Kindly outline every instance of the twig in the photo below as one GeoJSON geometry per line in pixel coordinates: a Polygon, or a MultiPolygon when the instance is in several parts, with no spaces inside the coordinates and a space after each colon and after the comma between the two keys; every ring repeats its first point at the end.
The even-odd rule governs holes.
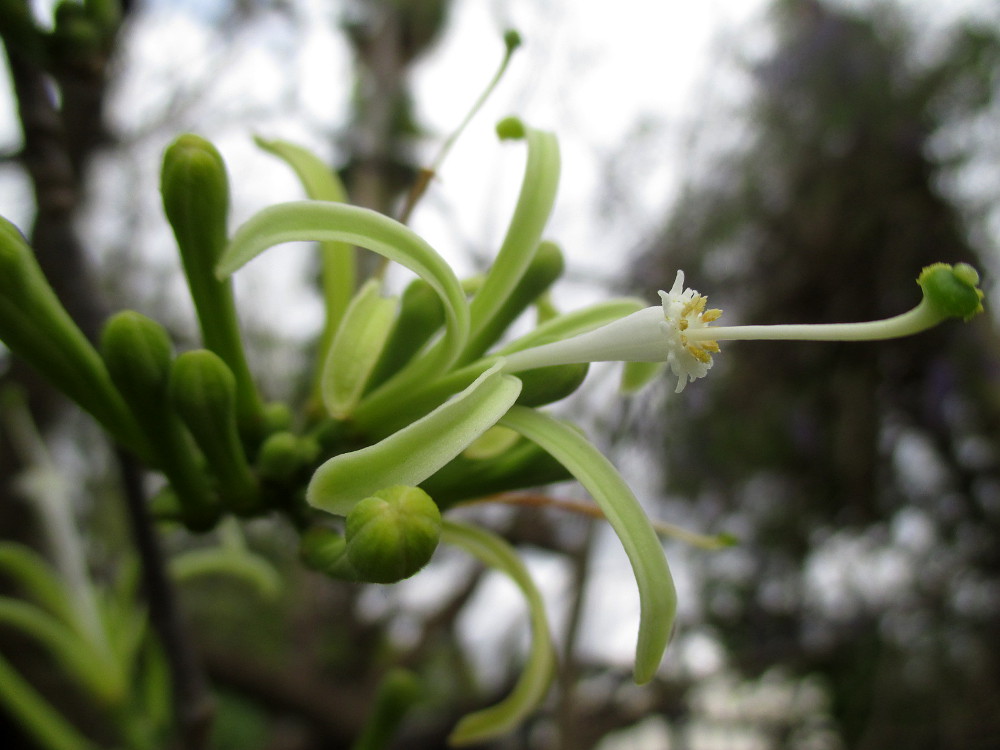
{"type": "Polygon", "coordinates": [[[215,712],[215,705],[199,661],[189,644],[172,586],[167,576],[164,558],[147,508],[140,467],[130,455],[119,449],[118,456],[129,523],[135,545],[142,564],[142,576],[152,624],[161,641],[171,668],[176,718],[180,732],[180,746],[187,750],[201,750],[208,747],[208,740],[215,712]]]}

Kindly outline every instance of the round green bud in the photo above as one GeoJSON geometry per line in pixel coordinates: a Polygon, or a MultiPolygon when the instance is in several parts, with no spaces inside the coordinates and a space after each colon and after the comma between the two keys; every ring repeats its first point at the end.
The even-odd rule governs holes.
{"type": "Polygon", "coordinates": [[[978,287],[980,274],[971,266],[962,262],[955,265],[936,263],[924,268],[917,280],[923,291],[925,300],[943,317],[958,317],[966,320],[983,311],[982,301],[984,294],[978,287]]]}
{"type": "Polygon", "coordinates": [[[283,431],[272,434],[263,442],[258,453],[256,462],[257,472],[262,478],[278,481],[290,478],[301,467],[301,455],[299,447],[299,438],[292,433],[283,431]]]}
{"type": "Polygon", "coordinates": [[[505,46],[508,53],[508,55],[522,45],[523,40],[519,32],[514,29],[507,29],[503,36],[505,46]]]}
{"type": "Polygon", "coordinates": [[[263,413],[264,427],[265,434],[269,434],[286,430],[291,426],[293,419],[293,415],[289,406],[283,402],[272,402],[265,405],[263,413]]]}
{"type": "Polygon", "coordinates": [[[393,486],[380,491],[358,503],[349,513],[346,520],[347,558],[362,580],[377,583],[393,583],[409,577],[417,572],[429,561],[437,546],[441,530],[441,515],[437,506],[427,493],[417,487],[393,486]]]}
{"type": "Polygon", "coordinates": [[[511,116],[503,119],[497,124],[496,129],[498,137],[502,140],[516,140],[523,139],[527,133],[524,124],[519,118],[511,116]]]}

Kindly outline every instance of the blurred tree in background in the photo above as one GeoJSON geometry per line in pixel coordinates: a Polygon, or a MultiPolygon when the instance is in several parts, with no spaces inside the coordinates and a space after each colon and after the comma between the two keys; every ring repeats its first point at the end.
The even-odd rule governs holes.
{"type": "MultiPolygon", "coordinates": [[[[1000,477],[997,336],[987,319],[965,327],[907,340],[851,346],[796,343],[724,344],[715,373],[670,402],[662,456],[668,493],[695,504],[687,514],[711,528],[732,529],[741,539],[740,550],[694,559],[702,603],[697,626],[721,640],[733,670],[751,680],[776,669],[792,677],[820,675],[830,692],[836,728],[846,748],[996,748],[1000,742],[1000,589],[1000,477]]],[[[722,324],[875,320],[907,309],[918,293],[909,279],[936,257],[994,267],[992,250],[971,210],[963,213],[941,188],[973,155],[940,148],[944,126],[969,122],[993,103],[1000,74],[1000,39],[995,28],[969,25],[953,29],[948,44],[918,52],[917,35],[899,12],[882,5],[863,13],[812,0],[784,0],[773,5],[774,52],[752,69],[751,128],[742,144],[688,184],[660,235],[650,243],[632,277],[647,292],[669,287],[678,268],[725,313],[722,324]]],[[[769,737],[776,747],[811,747],[779,724],[769,737]]]]}

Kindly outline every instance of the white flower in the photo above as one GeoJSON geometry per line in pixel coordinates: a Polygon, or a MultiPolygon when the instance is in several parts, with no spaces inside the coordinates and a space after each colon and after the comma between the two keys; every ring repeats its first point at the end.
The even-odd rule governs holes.
{"type": "Polygon", "coordinates": [[[684,274],[679,269],[670,292],[658,292],[662,302],[663,321],[659,325],[666,338],[667,353],[666,362],[678,380],[675,392],[682,392],[687,383],[705,376],[713,364],[712,354],[721,351],[715,339],[703,338],[706,334],[701,331],[723,314],[719,309],[706,309],[707,298],[691,288],[684,288],[684,274]]]}
{"type": "Polygon", "coordinates": [[[707,298],[690,289],[683,289],[684,274],[679,270],[670,292],[660,292],[662,306],[646,308],[597,329],[573,337],[507,355],[504,370],[514,372],[554,365],[600,361],[619,361],[666,362],[678,380],[676,392],[682,391],[688,382],[705,376],[712,365],[712,354],[720,351],[717,343],[697,334],[722,314],[720,310],[706,309],[707,298]],[[699,336],[697,341],[691,339],[692,332],[699,336]]]}
{"type": "Polygon", "coordinates": [[[979,274],[967,264],[948,265],[939,263],[926,267],[917,281],[925,295],[918,305],[905,313],[882,320],[854,323],[787,325],[709,326],[723,314],[717,309],[706,309],[707,298],[691,288],[684,288],[684,274],[679,270],[669,292],[659,291],[663,307],[646,308],[596,329],[569,338],[506,355],[504,369],[513,372],[554,365],[601,361],[666,362],[678,380],[676,392],[681,392],[688,383],[705,376],[713,363],[712,355],[719,352],[718,340],[790,340],[845,341],[883,340],[911,335],[931,327],[950,317],[970,318],[982,311],[983,292],[978,289],[979,274]]]}

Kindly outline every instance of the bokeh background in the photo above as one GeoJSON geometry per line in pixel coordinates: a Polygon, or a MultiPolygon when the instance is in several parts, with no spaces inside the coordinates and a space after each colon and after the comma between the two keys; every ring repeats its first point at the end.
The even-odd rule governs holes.
{"type": "MultiPolygon", "coordinates": [[[[166,323],[181,344],[194,345],[196,329],[168,227],[159,209],[158,172],[162,150],[179,132],[194,131],[216,142],[231,169],[234,225],[269,203],[301,197],[292,173],[252,144],[254,134],[291,140],[312,148],[344,176],[355,201],[393,214],[415,175],[475,100],[501,58],[503,30],[516,27],[526,40],[497,91],[449,156],[411,223],[465,276],[489,264],[514,202],[522,155],[493,136],[492,123],[509,113],[558,133],[563,151],[563,186],[549,233],[566,252],[569,269],[553,300],[563,310],[626,291],[654,300],[678,270],[734,323],[855,321],[896,315],[918,300],[914,277],[930,261],[971,262],[981,269],[991,301],[1000,219],[1000,8],[991,1],[723,0],[698,3],[561,0],[131,0],[118,35],[90,46],[72,43],[55,70],[32,70],[15,31],[3,30],[8,74],[0,82],[0,211],[30,235],[53,284],[86,330],[95,332],[108,311],[130,306],[166,323]],[[66,159],[47,162],[54,142],[66,159]]],[[[990,315],[907,340],[862,344],[730,343],[708,377],[675,396],[668,381],[626,398],[616,392],[617,368],[595,367],[586,388],[558,408],[580,420],[620,467],[653,517],[704,534],[734,534],[739,544],[719,551],[666,540],[681,597],[678,631],[656,681],[640,690],[630,681],[638,602],[626,560],[603,525],[564,512],[491,506],[468,509],[517,543],[547,594],[562,660],[556,685],[539,716],[489,748],[704,750],[1000,749],[1000,367],[996,329],[990,315]]],[[[182,607],[221,704],[212,747],[279,750],[349,747],[385,664],[399,661],[427,677],[427,701],[402,731],[399,748],[439,748],[459,715],[508,691],[525,651],[525,612],[512,585],[445,551],[416,579],[392,588],[339,585],[298,568],[292,536],[276,522],[251,526],[248,540],[287,576],[281,596],[266,600],[239,580],[201,579],[180,588],[182,607]]],[[[270,398],[296,394],[322,319],[311,247],[275,250],[238,274],[237,291],[253,364],[270,398]]],[[[75,486],[95,573],[110,575],[131,554],[110,457],[88,423],[4,355],[1,377],[28,387],[36,420],[75,486]]],[[[78,725],[100,738],[101,722],[40,656],[0,631],[0,644],[78,725]]],[[[16,455],[0,452],[0,536],[32,541],[31,513],[15,492],[16,455]]],[[[166,548],[177,552],[213,542],[171,531],[166,548]]],[[[34,2],[31,11],[51,24],[52,3],[34,2]]],[[[553,493],[574,500],[581,491],[567,484],[553,493]]]]}

